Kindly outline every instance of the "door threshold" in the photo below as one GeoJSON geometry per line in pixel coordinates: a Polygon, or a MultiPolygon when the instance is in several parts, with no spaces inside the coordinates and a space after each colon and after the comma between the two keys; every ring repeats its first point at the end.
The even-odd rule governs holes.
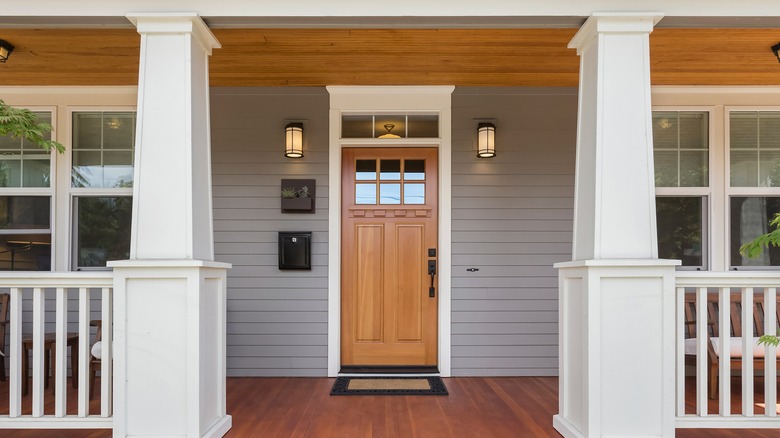
{"type": "Polygon", "coordinates": [[[383,375],[436,375],[441,374],[437,366],[342,366],[339,373],[340,375],[349,374],[366,375],[364,374],[383,375]]]}

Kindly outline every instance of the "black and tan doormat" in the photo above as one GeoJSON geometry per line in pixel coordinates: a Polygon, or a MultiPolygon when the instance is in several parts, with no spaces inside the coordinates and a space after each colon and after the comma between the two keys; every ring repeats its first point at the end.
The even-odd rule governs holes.
{"type": "Polygon", "coordinates": [[[392,377],[394,376],[376,377],[375,376],[369,377],[360,376],[358,377],[338,377],[331,391],[330,395],[448,395],[447,389],[440,377],[436,376],[412,377],[406,376],[392,377]]]}

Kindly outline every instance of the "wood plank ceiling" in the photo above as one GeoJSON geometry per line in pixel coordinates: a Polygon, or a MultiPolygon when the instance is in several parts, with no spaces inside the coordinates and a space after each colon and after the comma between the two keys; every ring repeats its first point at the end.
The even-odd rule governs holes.
{"type": "MultiPolygon", "coordinates": [[[[414,85],[499,86],[578,86],[578,59],[575,51],[565,47],[577,29],[546,29],[214,29],[223,48],[215,50],[211,60],[211,85],[217,86],[414,85]]],[[[134,29],[0,29],[0,37],[17,46],[8,62],[0,65],[0,85],[136,85],[140,38],[134,29]]],[[[780,85],[780,65],[769,48],[780,40],[780,29],[682,29],[658,28],[651,35],[651,69],[653,85],[780,85]]]]}

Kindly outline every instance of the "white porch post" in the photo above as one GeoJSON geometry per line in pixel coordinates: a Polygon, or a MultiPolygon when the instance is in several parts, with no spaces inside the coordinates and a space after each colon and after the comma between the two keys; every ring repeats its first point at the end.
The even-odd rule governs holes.
{"type": "Polygon", "coordinates": [[[559,414],[554,417],[554,427],[566,437],[637,436],[674,436],[674,267],[678,262],[658,259],[655,215],[650,92],[649,35],[661,15],[656,13],[626,14],[596,14],[589,18],[570,43],[581,57],[577,152],[573,261],[556,265],[559,270],[560,363],[559,414]]]}
{"type": "Polygon", "coordinates": [[[115,328],[114,437],[158,437],[165,436],[200,437],[222,436],[231,428],[231,417],[225,414],[225,283],[227,264],[214,262],[213,247],[208,81],[208,55],[220,44],[196,14],[175,13],[171,14],[141,14],[128,17],[141,35],[138,111],[132,229],[130,260],[111,263],[115,276],[115,328]]]}

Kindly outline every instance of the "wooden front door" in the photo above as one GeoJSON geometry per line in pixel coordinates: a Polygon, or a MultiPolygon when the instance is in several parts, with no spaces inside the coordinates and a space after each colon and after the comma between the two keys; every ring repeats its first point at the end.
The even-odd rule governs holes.
{"type": "Polygon", "coordinates": [[[436,148],[344,148],[342,154],[342,229],[341,328],[341,364],[347,366],[399,365],[420,366],[437,366],[438,314],[438,204],[438,164],[436,148]]]}

